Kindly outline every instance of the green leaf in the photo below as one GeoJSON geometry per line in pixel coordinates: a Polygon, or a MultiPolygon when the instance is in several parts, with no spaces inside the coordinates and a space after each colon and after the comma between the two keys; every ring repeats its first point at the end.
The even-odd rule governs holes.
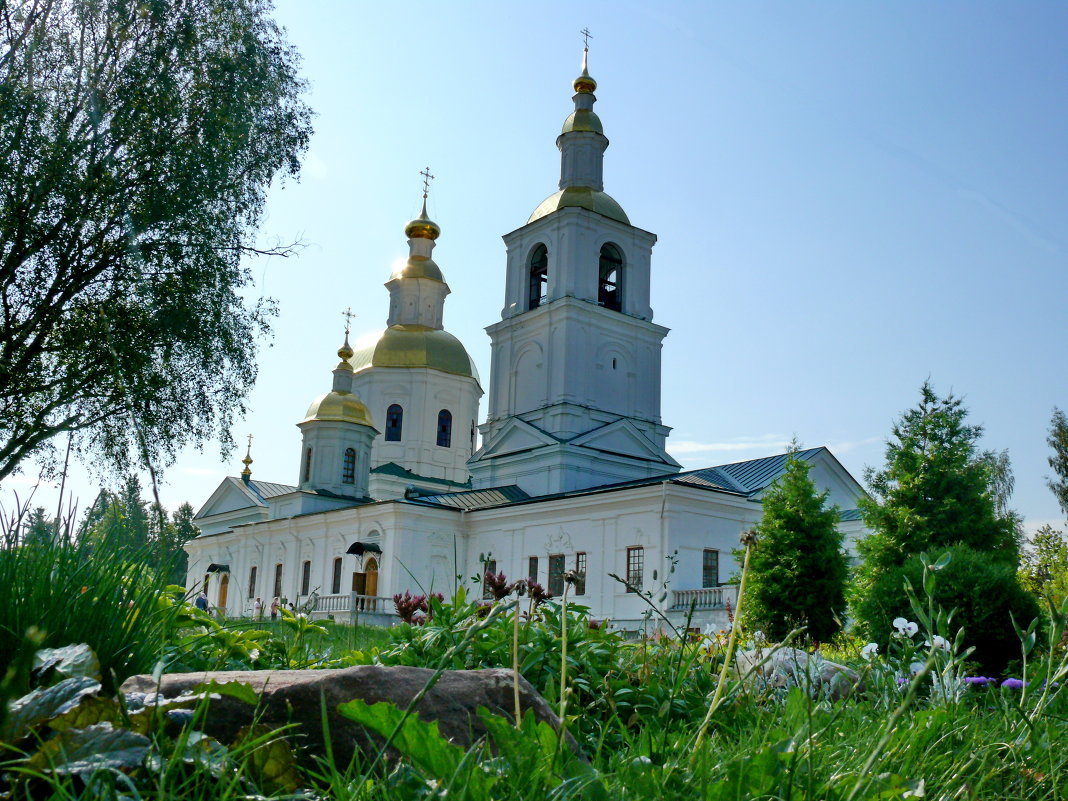
{"type": "Polygon", "coordinates": [[[62,731],[68,729],[84,729],[93,725],[105,722],[119,724],[122,720],[122,713],[118,704],[114,699],[97,696],[83,696],[76,707],[48,722],[48,727],[57,731],[62,731]]]}
{"type": "Polygon", "coordinates": [[[34,728],[76,707],[84,696],[97,692],[100,688],[100,683],[90,677],[73,677],[64,680],[51,687],[37,689],[12,703],[9,709],[9,714],[0,731],[0,741],[13,742],[23,738],[34,728]]]}
{"type": "Polygon", "coordinates": [[[34,671],[39,675],[43,676],[51,671],[62,678],[81,677],[88,677],[99,681],[101,677],[99,660],[91,648],[85,644],[78,644],[54,649],[39,649],[34,656],[34,671]]]}
{"type": "MultiPolygon", "coordinates": [[[[451,782],[460,767],[465,753],[463,749],[445,739],[440,733],[437,722],[424,722],[413,714],[404,719],[404,713],[392,703],[382,702],[371,705],[357,699],[340,705],[337,710],[345,717],[387,738],[400,726],[391,746],[432,777],[444,782],[451,782]]],[[[464,781],[475,791],[474,795],[485,794],[490,788],[492,781],[488,776],[476,769],[469,771],[464,781]]]]}
{"type": "Polygon", "coordinates": [[[260,724],[253,724],[238,731],[233,745],[234,749],[247,748],[249,756],[244,763],[255,781],[262,788],[270,792],[281,790],[293,792],[303,783],[303,778],[298,766],[291,746],[284,736],[260,724]]]}
{"type": "Polygon", "coordinates": [[[240,700],[255,707],[259,702],[259,697],[249,684],[238,681],[221,683],[211,680],[211,681],[195,685],[192,689],[193,694],[207,694],[212,693],[240,700]]]}
{"type": "Polygon", "coordinates": [[[67,729],[43,744],[28,762],[28,768],[42,771],[67,774],[89,772],[101,769],[127,769],[139,766],[150,749],[148,737],[123,729],[116,729],[109,723],[100,723],[83,729],[67,729]]]}

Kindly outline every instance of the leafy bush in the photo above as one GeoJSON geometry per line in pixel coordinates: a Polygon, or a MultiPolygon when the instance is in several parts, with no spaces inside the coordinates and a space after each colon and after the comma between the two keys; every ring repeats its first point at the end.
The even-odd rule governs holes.
{"type": "MultiPolygon", "coordinates": [[[[954,613],[951,627],[965,629],[965,644],[976,647],[972,657],[984,672],[996,675],[1002,673],[1010,662],[1020,657],[1020,644],[1011,619],[1025,629],[1041,612],[1035,598],[1020,585],[1013,565],[990,559],[989,553],[978,552],[964,545],[947,548],[951,561],[938,572],[933,592],[934,604],[954,613]]],[[[904,587],[906,578],[918,592],[922,585],[923,575],[922,554],[909,559],[901,566],[884,572],[860,601],[857,611],[864,632],[876,642],[886,643],[895,618],[910,615],[910,603],[904,587]]]]}

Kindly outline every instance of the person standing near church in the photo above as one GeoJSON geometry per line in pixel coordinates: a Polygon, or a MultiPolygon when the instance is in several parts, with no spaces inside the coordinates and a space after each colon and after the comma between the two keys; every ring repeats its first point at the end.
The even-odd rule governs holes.
{"type": "Polygon", "coordinates": [[[207,612],[209,607],[209,602],[206,590],[202,590],[195,600],[194,605],[201,611],[207,612]]]}
{"type": "Polygon", "coordinates": [[[256,597],[253,610],[254,612],[254,619],[258,620],[262,619],[264,610],[264,605],[262,600],[260,597],[256,597]]]}
{"type": "Polygon", "coordinates": [[[272,601],[270,608],[270,614],[272,622],[277,620],[279,605],[278,599],[276,596],[272,601]]]}

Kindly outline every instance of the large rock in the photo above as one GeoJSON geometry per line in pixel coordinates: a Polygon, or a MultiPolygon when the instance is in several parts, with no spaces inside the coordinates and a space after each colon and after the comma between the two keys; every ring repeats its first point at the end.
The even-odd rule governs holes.
{"type": "Polygon", "coordinates": [[[740,652],[735,656],[735,669],[740,677],[751,686],[760,688],[797,686],[810,689],[816,694],[824,694],[835,700],[848,697],[855,691],[863,689],[860,675],[855,671],[843,665],[823,659],[818,654],[812,655],[802,650],[786,647],[776,649],[769,646],[740,652]]]}
{"type": "MultiPolygon", "coordinates": [[[[405,709],[434,673],[431,669],[398,666],[390,667],[371,665],[331,670],[221,671],[203,673],[165,674],[157,684],[149,675],[132,676],[121,687],[122,693],[160,693],[168,699],[191,691],[196,685],[214,680],[219,683],[238,681],[249,685],[261,696],[258,709],[226,695],[211,700],[203,731],[228,744],[242,727],[254,721],[272,728],[298,724],[290,740],[303,745],[306,755],[324,754],[322,714],[324,700],[333,754],[340,769],[349,764],[357,749],[374,755],[383,740],[337,712],[338,705],[358,698],[369,704],[386,701],[405,709]]],[[[475,711],[481,706],[510,719],[514,717],[513,677],[508,669],[446,671],[414,709],[423,721],[437,721],[442,735],[464,748],[487,734],[475,711]]],[[[531,708],[536,716],[559,730],[559,720],[539,691],[520,677],[520,699],[522,714],[531,708]]]]}

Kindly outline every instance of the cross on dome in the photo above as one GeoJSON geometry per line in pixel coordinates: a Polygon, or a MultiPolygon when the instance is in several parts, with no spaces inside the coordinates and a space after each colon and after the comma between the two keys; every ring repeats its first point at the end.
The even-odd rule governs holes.
{"type": "Polygon", "coordinates": [[[423,178],[423,196],[424,200],[427,198],[429,189],[430,181],[435,179],[435,176],[430,173],[429,166],[427,166],[424,170],[419,173],[423,178]]]}
{"type": "Polygon", "coordinates": [[[588,50],[589,39],[593,37],[587,26],[586,28],[579,32],[584,36],[584,49],[588,50]]]}
{"type": "Polygon", "coordinates": [[[345,333],[346,339],[350,332],[351,324],[351,319],[357,315],[351,312],[351,306],[341,313],[346,322],[345,323],[345,333]]]}

